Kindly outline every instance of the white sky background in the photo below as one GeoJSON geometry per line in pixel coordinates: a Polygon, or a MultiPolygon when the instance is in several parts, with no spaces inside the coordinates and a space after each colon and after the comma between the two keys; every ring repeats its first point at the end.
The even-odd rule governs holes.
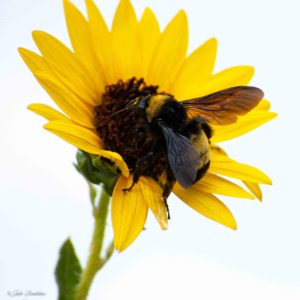
{"type": "MultiPolygon", "coordinates": [[[[235,232],[204,218],[187,207],[174,197],[169,200],[172,218],[168,232],[161,232],[151,215],[148,220],[147,229],[130,248],[121,254],[116,254],[94,282],[90,299],[203,299],[207,300],[224,299],[284,299],[293,300],[300,299],[300,247],[299,232],[300,228],[299,163],[299,126],[300,98],[299,94],[300,44],[300,1],[220,0],[199,1],[185,0],[137,0],[133,2],[139,16],[145,6],[150,6],[156,13],[163,28],[181,7],[188,13],[190,30],[190,51],[210,37],[217,37],[219,44],[216,71],[235,65],[248,64],[255,66],[256,72],[252,85],[261,87],[279,115],[276,120],[243,137],[223,144],[231,156],[241,161],[259,167],[272,177],[274,185],[264,187],[264,202],[223,198],[236,217],[239,229],[235,232]]],[[[47,296],[39,299],[55,300],[57,293],[53,273],[59,247],[67,237],[71,237],[82,262],[86,259],[92,228],[87,189],[85,183],[73,169],[72,164],[76,152],[74,148],[42,129],[43,120],[26,110],[26,106],[33,102],[51,103],[50,99],[38,84],[18,55],[17,50],[19,46],[35,49],[30,32],[35,29],[43,29],[68,43],[61,0],[0,0],[0,118],[1,122],[0,175],[0,299],[9,299],[6,291],[15,289],[47,292],[47,296]]],[[[96,1],[110,23],[118,1],[96,1]]],[[[83,1],[74,1],[79,7],[83,7],[83,1]]]]}

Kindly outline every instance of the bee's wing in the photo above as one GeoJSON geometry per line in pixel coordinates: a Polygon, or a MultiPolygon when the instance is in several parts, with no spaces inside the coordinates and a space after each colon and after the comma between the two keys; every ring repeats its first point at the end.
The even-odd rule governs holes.
{"type": "Polygon", "coordinates": [[[187,100],[181,101],[182,105],[190,111],[197,113],[204,119],[209,123],[217,125],[225,125],[233,123],[237,120],[237,116],[244,115],[255,107],[263,97],[263,91],[255,87],[243,86],[238,86],[222,90],[217,92],[209,95],[198,98],[187,100]]]}
{"type": "Polygon", "coordinates": [[[198,167],[201,159],[199,154],[190,140],[184,136],[176,132],[172,129],[167,126],[162,122],[159,122],[159,125],[162,130],[166,143],[168,159],[170,167],[177,181],[185,188],[187,188],[195,182],[197,174],[198,167]]]}

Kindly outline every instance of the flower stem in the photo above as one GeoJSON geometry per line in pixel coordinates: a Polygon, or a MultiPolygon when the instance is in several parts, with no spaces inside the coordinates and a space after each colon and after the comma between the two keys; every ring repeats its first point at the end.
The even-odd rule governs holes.
{"type": "Polygon", "coordinates": [[[90,247],[90,253],[88,258],[86,267],[83,271],[82,275],[75,294],[75,300],[86,300],[88,295],[89,289],[96,274],[103,266],[106,262],[111,256],[113,252],[110,245],[104,258],[101,258],[101,252],[103,245],[106,222],[110,200],[110,196],[102,189],[100,200],[98,206],[94,206],[94,219],[95,219],[93,236],[90,247]]]}

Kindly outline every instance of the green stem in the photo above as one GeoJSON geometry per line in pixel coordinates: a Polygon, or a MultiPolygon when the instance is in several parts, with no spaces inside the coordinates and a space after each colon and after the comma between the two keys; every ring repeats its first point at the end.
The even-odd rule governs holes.
{"type": "Polygon", "coordinates": [[[88,295],[89,289],[96,274],[103,266],[110,257],[112,255],[106,255],[104,259],[100,257],[103,245],[106,222],[110,200],[110,196],[102,189],[101,197],[99,202],[99,206],[94,206],[94,216],[95,220],[94,229],[92,240],[90,248],[90,254],[88,258],[86,267],[82,274],[80,281],[77,288],[74,300],[86,300],[88,295]]]}

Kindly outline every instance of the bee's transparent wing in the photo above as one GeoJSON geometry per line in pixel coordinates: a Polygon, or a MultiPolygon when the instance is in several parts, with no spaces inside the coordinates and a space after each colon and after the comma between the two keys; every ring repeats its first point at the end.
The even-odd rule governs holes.
{"type": "Polygon", "coordinates": [[[238,116],[244,115],[255,107],[263,97],[264,95],[263,91],[255,87],[245,86],[238,86],[219,91],[209,95],[198,98],[188,100],[184,100],[181,102],[186,109],[193,114],[198,114],[209,123],[216,125],[226,125],[231,124],[237,121],[238,116]]]}
{"type": "Polygon", "coordinates": [[[184,136],[176,132],[172,129],[167,126],[162,122],[158,122],[164,136],[166,143],[169,165],[177,181],[185,188],[187,188],[195,182],[197,174],[197,167],[199,166],[201,158],[199,154],[190,140],[184,136]]]}

